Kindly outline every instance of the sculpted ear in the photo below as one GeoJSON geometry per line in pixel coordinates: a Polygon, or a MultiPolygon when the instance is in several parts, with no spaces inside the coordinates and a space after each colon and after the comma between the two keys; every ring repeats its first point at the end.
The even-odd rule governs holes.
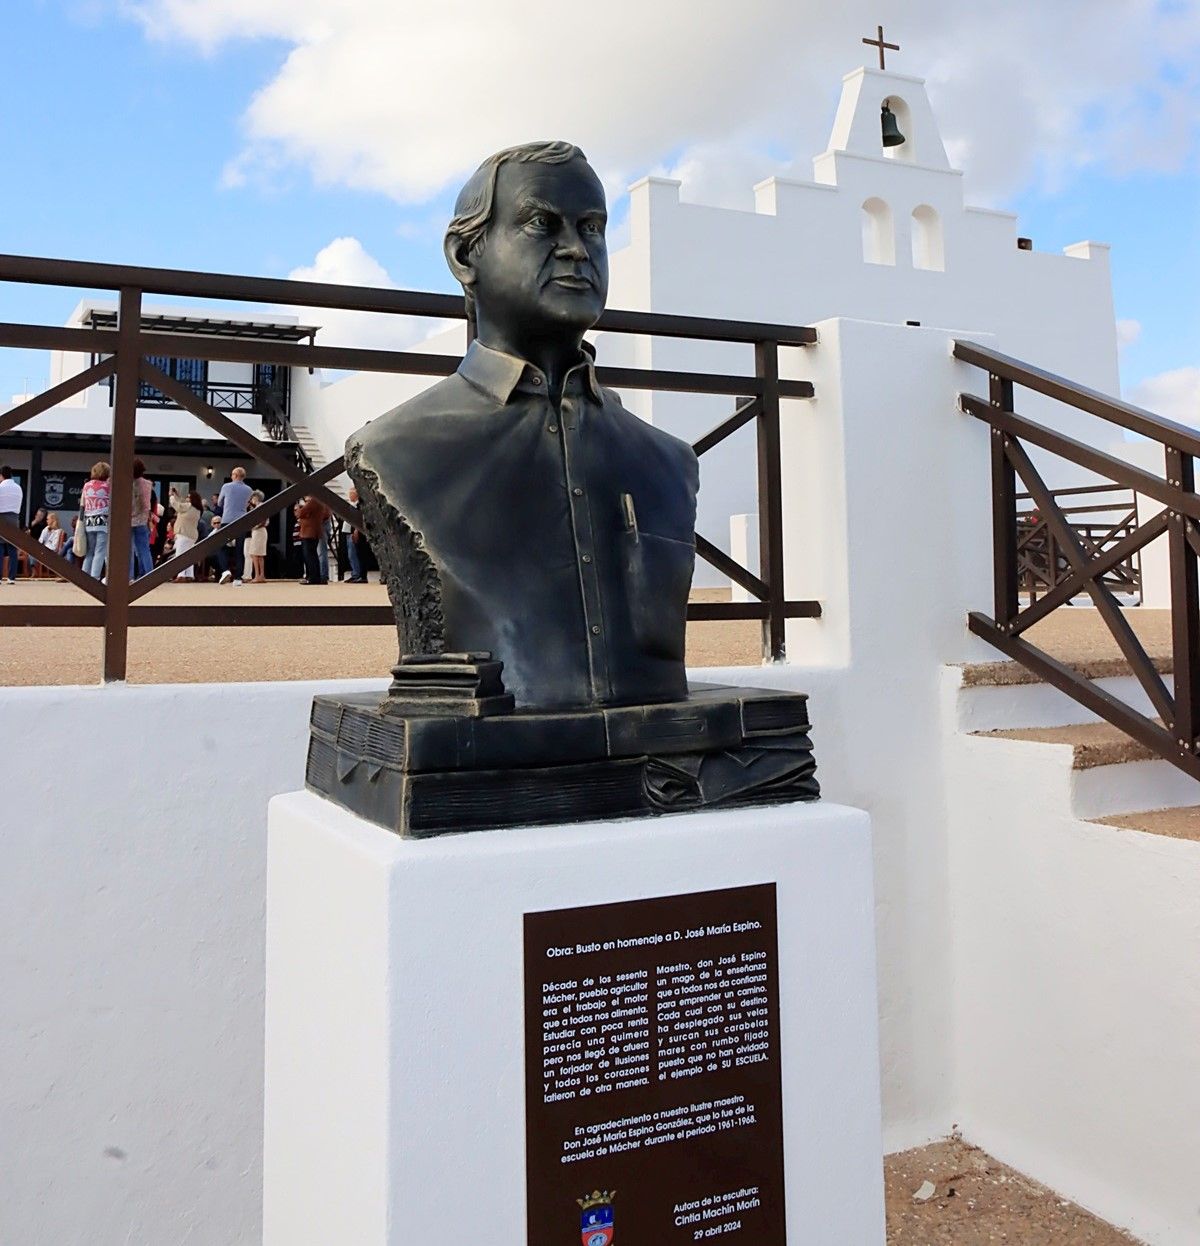
{"type": "Polygon", "coordinates": [[[471,255],[471,250],[467,242],[461,235],[454,233],[447,233],[444,239],[444,252],[447,263],[454,277],[466,288],[475,284],[476,274],[471,255]]]}

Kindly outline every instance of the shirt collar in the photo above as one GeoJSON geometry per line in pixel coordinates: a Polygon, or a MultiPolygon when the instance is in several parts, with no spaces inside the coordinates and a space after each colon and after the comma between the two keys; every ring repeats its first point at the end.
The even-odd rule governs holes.
{"type": "MultiPolygon", "coordinates": [[[[540,369],[523,359],[488,347],[476,340],[469,347],[458,369],[458,373],[467,381],[501,404],[507,404],[518,387],[525,393],[546,394],[546,378],[540,369]]],[[[566,392],[573,378],[577,376],[596,402],[601,402],[601,390],[595,375],[594,360],[595,350],[589,342],[582,342],[580,361],[568,372],[566,392]]]]}

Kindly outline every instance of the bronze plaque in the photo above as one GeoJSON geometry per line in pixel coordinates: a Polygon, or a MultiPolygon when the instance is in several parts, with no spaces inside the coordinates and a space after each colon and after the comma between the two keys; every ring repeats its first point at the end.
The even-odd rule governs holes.
{"type": "Polygon", "coordinates": [[[712,1240],[756,1246],[785,1246],[785,1228],[775,883],[524,915],[528,1246],[662,1246],[712,1240]]]}

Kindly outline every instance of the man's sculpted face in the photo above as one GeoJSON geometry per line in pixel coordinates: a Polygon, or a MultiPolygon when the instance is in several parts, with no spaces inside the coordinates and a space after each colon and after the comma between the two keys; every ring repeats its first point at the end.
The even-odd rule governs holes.
{"type": "Polygon", "coordinates": [[[482,247],[470,256],[476,279],[474,290],[482,321],[506,327],[521,326],[514,336],[528,339],[565,334],[580,335],[596,322],[604,308],[609,281],[605,232],[607,217],[603,187],[586,161],[575,159],[562,164],[505,162],[498,170],[493,213],[482,247]]]}

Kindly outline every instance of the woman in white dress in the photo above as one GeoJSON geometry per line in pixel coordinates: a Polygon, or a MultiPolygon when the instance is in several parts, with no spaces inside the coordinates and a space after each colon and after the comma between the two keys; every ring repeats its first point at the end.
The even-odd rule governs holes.
{"type": "MultiPolygon", "coordinates": [[[[266,581],[265,566],[265,559],[267,551],[269,519],[265,519],[259,524],[255,525],[245,540],[244,555],[250,570],[246,578],[247,583],[262,584],[266,581]]],[[[264,494],[256,490],[251,496],[248,503],[248,509],[255,508],[264,501],[264,494]]]]}
{"type": "MultiPolygon", "coordinates": [[[[174,555],[178,557],[191,549],[198,539],[198,526],[203,504],[199,492],[191,491],[186,498],[177,501],[173,528],[174,538],[174,555]]],[[[183,569],[174,577],[176,581],[194,581],[196,567],[192,564],[183,569]]]]}

